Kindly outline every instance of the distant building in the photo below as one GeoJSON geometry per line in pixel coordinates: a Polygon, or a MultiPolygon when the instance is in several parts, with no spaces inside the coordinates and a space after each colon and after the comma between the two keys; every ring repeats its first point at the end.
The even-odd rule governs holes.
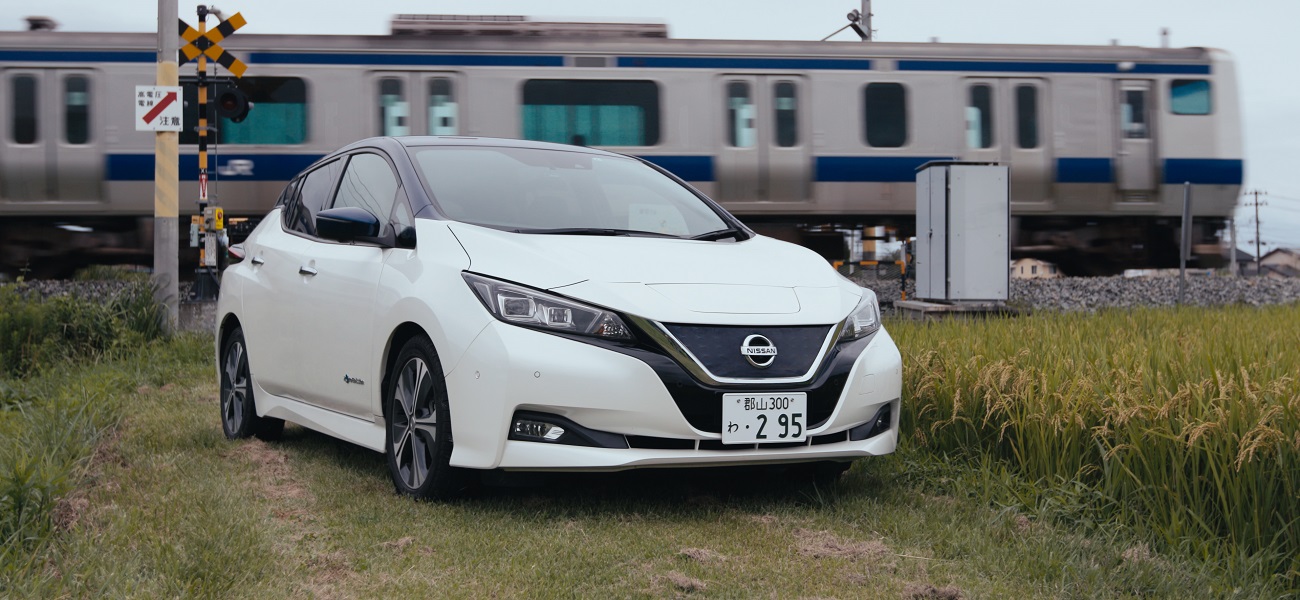
{"type": "Polygon", "coordinates": [[[1061,276],[1059,270],[1055,264],[1035,258],[1023,258],[1010,262],[1010,274],[1012,278],[1021,279],[1033,279],[1056,278],[1061,276]]]}
{"type": "Polygon", "coordinates": [[[1300,250],[1289,248],[1278,248],[1264,255],[1259,262],[1261,271],[1263,275],[1271,277],[1289,278],[1300,277],[1300,250]]]}

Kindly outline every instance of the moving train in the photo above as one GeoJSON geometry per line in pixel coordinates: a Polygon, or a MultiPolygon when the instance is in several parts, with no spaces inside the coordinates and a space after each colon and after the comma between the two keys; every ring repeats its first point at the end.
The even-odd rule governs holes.
{"type": "MultiPolygon", "coordinates": [[[[1127,267],[1176,266],[1184,182],[1192,184],[1195,247],[1207,267],[1218,254],[1218,237],[1236,203],[1243,177],[1242,140],[1234,61],[1225,52],[1207,48],[701,40],[668,38],[666,26],[642,23],[560,23],[509,17],[398,15],[388,36],[236,35],[221,44],[249,66],[244,78],[229,81],[254,103],[245,121],[219,119],[210,192],[229,217],[235,241],[271,208],[287,179],[324,154],[357,139],[377,135],[495,136],[583,144],[642,157],[684,178],[764,234],[818,246],[831,259],[843,254],[843,242],[825,245],[826,233],[887,225],[903,238],[914,233],[914,171],[933,160],[989,161],[1010,165],[1012,256],[1037,256],[1058,263],[1066,273],[1111,273],[1127,267]]],[[[89,261],[151,264],[154,135],[134,128],[133,86],[153,84],[156,57],[153,33],[0,32],[0,270],[55,277],[89,261]]],[[[182,223],[198,208],[195,66],[181,68],[187,103],[180,150],[182,223]]]]}

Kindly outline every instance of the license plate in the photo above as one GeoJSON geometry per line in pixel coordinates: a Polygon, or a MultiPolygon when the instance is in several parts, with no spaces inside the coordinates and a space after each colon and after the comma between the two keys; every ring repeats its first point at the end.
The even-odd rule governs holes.
{"type": "Polygon", "coordinates": [[[807,397],[805,392],[791,393],[761,394],[729,393],[723,395],[722,428],[722,443],[729,444],[778,443],[806,441],[807,423],[807,397]]]}

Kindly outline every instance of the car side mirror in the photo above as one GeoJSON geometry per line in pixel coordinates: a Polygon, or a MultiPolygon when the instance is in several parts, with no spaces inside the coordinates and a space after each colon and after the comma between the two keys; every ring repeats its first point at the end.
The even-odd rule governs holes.
{"type": "Polygon", "coordinates": [[[340,207],[320,211],[315,218],[317,235],[323,238],[345,242],[361,238],[374,237],[378,235],[380,228],[379,220],[370,212],[358,207],[340,207]]]}

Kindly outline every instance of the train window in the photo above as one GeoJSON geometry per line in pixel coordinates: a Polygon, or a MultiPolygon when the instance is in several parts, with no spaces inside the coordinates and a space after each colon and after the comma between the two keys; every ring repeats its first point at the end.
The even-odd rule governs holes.
{"type": "Polygon", "coordinates": [[[1179,115],[1207,115],[1211,113],[1211,89],[1209,80],[1175,80],[1171,82],[1170,93],[1170,108],[1173,113],[1179,115]]]}
{"type": "MultiPolygon", "coordinates": [[[[210,133],[209,141],[228,144],[255,144],[278,145],[302,144],[307,141],[308,125],[306,84],[303,79],[295,77],[242,77],[235,85],[246,94],[253,105],[244,121],[236,123],[225,117],[217,117],[215,141],[210,133]]],[[[197,106],[197,91],[194,78],[188,77],[181,80],[185,98],[184,124],[179,141],[183,144],[196,144],[198,140],[196,111],[187,108],[197,106]]],[[[218,86],[211,86],[208,95],[210,101],[214,98],[218,86]]]]}
{"type": "Polygon", "coordinates": [[[794,82],[782,81],[774,84],[776,136],[777,145],[781,147],[791,147],[798,145],[797,116],[797,101],[796,88],[794,82]]]}
{"type": "Polygon", "coordinates": [[[71,75],[64,78],[64,108],[65,112],[64,125],[64,137],[66,142],[70,144],[86,144],[90,138],[89,113],[89,85],[88,78],[83,75],[71,75]]]}
{"type": "Polygon", "coordinates": [[[754,105],[750,83],[746,82],[736,81],[727,83],[727,102],[725,108],[727,116],[728,130],[728,144],[733,147],[745,148],[754,146],[756,134],[755,127],[754,105]]]}
{"type": "Polygon", "coordinates": [[[992,87],[987,84],[976,84],[969,87],[968,102],[966,109],[966,124],[967,144],[969,148],[990,148],[994,145],[992,87]]]}
{"type": "Polygon", "coordinates": [[[525,81],[523,92],[522,121],[523,137],[532,140],[598,146],[652,146],[659,143],[659,86],[653,81],[619,80],[534,80],[525,81]]]}
{"type": "Polygon", "coordinates": [[[1148,139],[1148,132],[1146,112],[1146,90],[1139,90],[1129,89],[1122,92],[1123,103],[1121,107],[1122,125],[1123,136],[1127,139],[1148,139]]]}
{"type": "Polygon", "coordinates": [[[318,168],[307,174],[300,185],[297,201],[293,203],[286,215],[287,224],[291,230],[310,235],[315,237],[315,216],[326,204],[342,163],[340,160],[335,160],[318,168]]]}
{"type": "Polygon", "coordinates": [[[1038,87],[1031,85],[1018,85],[1015,91],[1017,123],[1017,143],[1019,148],[1026,149],[1037,148],[1039,144],[1038,115],[1038,87]]]}
{"type": "Polygon", "coordinates": [[[906,145],[908,136],[906,102],[906,89],[900,83],[871,83],[864,88],[865,134],[868,145],[874,147],[900,147],[906,145]]]}
{"type": "Polygon", "coordinates": [[[378,155],[371,153],[360,153],[352,156],[348,163],[333,204],[333,208],[346,207],[355,207],[362,208],[378,218],[383,225],[380,235],[386,235],[399,186],[398,181],[387,161],[378,155]]]}
{"type": "Polygon", "coordinates": [[[435,78],[428,81],[428,109],[429,131],[431,135],[458,135],[457,117],[458,107],[454,94],[453,81],[448,78],[435,78]]]}
{"type": "Polygon", "coordinates": [[[11,78],[12,98],[11,108],[12,114],[12,124],[11,131],[13,142],[19,144],[31,144],[35,143],[38,131],[37,112],[37,78],[32,75],[18,75],[11,78]]]}
{"type": "Polygon", "coordinates": [[[384,78],[379,81],[379,135],[392,136],[409,135],[410,131],[408,123],[409,113],[409,104],[405,98],[403,81],[396,78],[384,78]]]}

